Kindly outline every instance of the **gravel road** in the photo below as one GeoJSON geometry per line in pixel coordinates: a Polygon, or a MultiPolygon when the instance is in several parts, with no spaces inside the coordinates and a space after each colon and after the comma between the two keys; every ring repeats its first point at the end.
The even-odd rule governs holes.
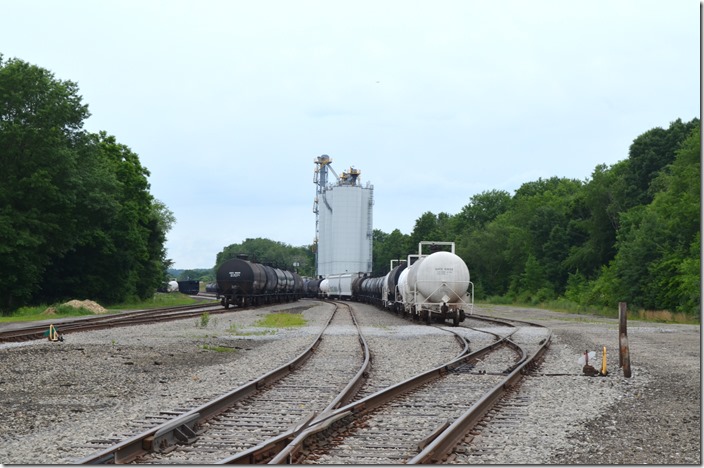
{"type": "MultiPolygon", "coordinates": [[[[333,308],[310,300],[294,304],[274,306],[271,310],[301,312],[309,323],[303,328],[286,330],[262,330],[253,324],[270,310],[246,310],[211,317],[206,328],[193,319],[146,326],[70,334],[61,342],[40,341],[0,346],[0,396],[0,464],[66,464],[97,451],[86,442],[134,433],[136,422],[147,415],[192,405],[197,395],[209,396],[237,387],[278,366],[306,348],[322,328],[333,308]],[[212,352],[215,346],[230,348],[230,352],[212,352]]],[[[572,374],[560,377],[535,377],[526,380],[525,389],[542,408],[535,422],[530,417],[487,459],[466,447],[464,462],[478,464],[701,464],[701,351],[700,326],[632,322],[628,324],[632,377],[626,380],[618,367],[618,320],[502,306],[475,306],[475,313],[540,322],[553,330],[553,342],[540,372],[572,374]],[[577,359],[586,348],[601,356],[602,345],[608,348],[608,377],[583,377],[577,359]]],[[[414,348],[428,352],[439,335],[426,332],[427,327],[400,320],[389,314],[360,305],[364,332],[376,342],[385,336],[395,340],[412,340],[414,348]]],[[[480,443],[495,443],[495,436],[487,433],[480,443]]]]}

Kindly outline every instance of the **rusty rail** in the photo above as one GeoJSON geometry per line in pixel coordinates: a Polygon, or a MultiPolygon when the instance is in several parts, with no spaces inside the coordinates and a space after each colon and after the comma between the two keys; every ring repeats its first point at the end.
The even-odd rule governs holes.
{"type": "MultiPolygon", "coordinates": [[[[236,403],[255,393],[260,389],[277,381],[303,365],[313,354],[319,345],[337,310],[337,308],[311,346],[293,360],[230,392],[166,422],[101,451],[77,461],[77,464],[130,463],[140,456],[152,451],[165,451],[178,443],[190,443],[196,436],[196,428],[206,421],[226,411],[236,403]]],[[[316,414],[311,414],[289,432],[242,453],[238,463],[257,463],[279,445],[284,446],[292,436],[304,429],[313,419],[316,414]]],[[[343,391],[330,405],[338,405],[350,398],[355,388],[361,385],[367,373],[370,362],[369,350],[365,340],[361,335],[361,330],[357,327],[360,334],[360,343],[364,350],[364,361],[359,371],[343,391]]]]}

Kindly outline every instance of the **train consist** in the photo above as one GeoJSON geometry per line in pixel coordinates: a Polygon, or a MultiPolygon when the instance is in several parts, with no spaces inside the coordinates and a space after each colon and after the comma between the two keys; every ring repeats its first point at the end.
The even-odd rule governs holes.
{"type": "Polygon", "coordinates": [[[454,326],[465,320],[465,316],[472,313],[474,292],[468,268],[464,261],[455,254],[455,244],[451,242],[439,242],[421,241],[419,245],[418,254],[408,255],[407,260],[393,267],[389,273],[382,277],[371,277],[360,274],[351,274],[331,275],[316,284],[313,279],[308,283],[307,294],[311,296],[317,284],[319,297],[346,299],[373,304],[394,312],[426,323],[452,321],[454,326]],[[450,251],[439,250],[428,254],[423,254],[423,247],[433,248],[443,246],[450,246],[450,251]]]}
{"type": "Polygon", "coordinates": [[[221,303],[226,309],[233,305],[238,307],[295,301],[301,298],[305,293],[303,280],[297,273],[279,269],[268,265],[249,261],[247,255],[238,255],[237,257],[223,262],[216,271],[217,295],[221,303]]]}

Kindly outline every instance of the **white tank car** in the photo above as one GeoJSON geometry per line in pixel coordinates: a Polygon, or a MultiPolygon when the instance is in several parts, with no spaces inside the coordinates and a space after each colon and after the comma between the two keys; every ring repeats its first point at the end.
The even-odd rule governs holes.
{"type": "MultiPolygon", "coordinates": [[[[352,284],[353,280],[359,277],[359,274],[343,273],[345,274],[336,274],[327,276],[324,281],[328,281],[327,288],[328,288],[327,295],[328,297],[342,299],[348,299],[352,297],[352,284]]],[[[321,287],[322,289],[322,282],[321,287]]]]}
{"type": "Polygon", "coordinates": [[[401,272],[398,283],[404,310],[415,318],[430,323],[432,319],[439,321],[452,320],[454,325],[458,325],[473,308],[473,289],[468,268],[464,261],[454,253],[454,243],[448,242],[430,242],[424,241],[419,244],[419,250],[418,259],[412,265],[401,272]],[[448,245],[452,247],[451,252],[439,251],[426,255],[422,255],[422,246],[427,244],[448,245]]]}
{"type": "Polygon", "coordinates": [[[406,303],[411,301],[411,295],[410,290],[408,287],[408,283],[407,279],[410,268],[405,268],[401,273],[399,277],[398,284],[398,288],[401,298],[402,303],[406,303]]]}
{"type": "Polygon", "coordinates": [[[319,289],[319,293],[321,297],[327,297],[327,296],[329,292],[329,283],[328,279],[324,279],[320,282],[319,289]]]}

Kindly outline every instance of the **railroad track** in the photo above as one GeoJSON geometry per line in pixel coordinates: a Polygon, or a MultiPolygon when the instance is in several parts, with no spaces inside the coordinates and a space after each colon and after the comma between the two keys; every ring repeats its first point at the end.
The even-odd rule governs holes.
{"type": "MultiPolygon", "coordinates": [[[[114,314],[106,314],[77,318],[54,323],[62,335],[73,333],[116,327],[147,324],[165,321],[196,317],[206,312],[210,314],[217,314],[231,312],[226,310],[218,303],[205,303],[201,304],[125,312],[114,314]]],[[[48,329],[48,325],[44,323],[16,326],[10,329],[0,330],[0,343],[28,341],[47,338],[45,334],[48,329]]]]}
{"type": "Polygon", "coordinates": [[[515,322],[473,315],[462,327],[435,327],[455,334],[463,349],[444,364],[378,391],[379,383],[365,386],[363,378],[373,372],[369,367],[369,352],[364,339],[350,312],[334,313],[326,327],[337,325],[338,333],[328,334],[323,331],[307,351],[290,363],[213,401],[192,409],[179,409],[146,419],[154,426],[77,462],[85,464],[108,463],[240,464],[247,463],[436,463],[454,459],[453,449],[461,442],[467,444],[476,425],[515,384],[544,350],[550,340],[550,331],[515,322]],[[357,333],[339,333],[339,329],[352,328],[354,323],[357,333]],[[480,349],[470,352],[468,340],[480,349]],[[356,374],[351,369],[351,361],[357,362],[356,374]]]}
{"type": "MultiPolygon", "coordinates": [[[[491,335],[491,343],[473,352],[459,357],[436,369],[424,373],[344,407],[315,421],[271,461],[275,463],[376,464],[415,463],[436,463],[445,461],[457,444],[492,407],[508,389],[512,388],[521,377],[523,372],[538,358],[550,341],[550,331],[543,330],[538,340],[527,340],[538,344],[531,348],[517,344],[517,337],[527,333],[508,322],[487,318],[473,317],[474,324],[493,329],[480,332],[491,335]]],[[[479,328],[466,326],[466,331],[476,333],[479,328]]],[[[226,459],[220,463],[236,463],[236,460],[226,459]]]]}
{"type": "Polygon", "coordinates": [[[308,350],[287,364],[214,400],[190,410],[179,410],[151,418],[156,424],[138,434],[79,461],[84,464],[137,462],[141,463],[210,464],[238,452],[244,462],[257,462],[284,446],[318,414],[331,411],[350,400],[364,382],[370,362],[369,350],[348,304],[338,304],[327,325],[308,350]],[[322,379],[326,385],[314,385],[322,379]],[[336,332],[330,333],[333,324],[336,332]]]}
{"type": "MultiPolygon", "coordinates": [[[[521,391],[521,386],[510,386],[496,402],[459,441],[456,447],[443,461],[448,463],[471,464],[476,463],[475,458],[485,460],[488,454],[501,451],[505,440],[519,426],[522,419],[531,415],[532,396],[521,391]]],[[[512,319],[500,318],[502,322],[514,323],[521,326],[511,337],[512,341],[524,347],[529,355],[540,355],[543,342],[543,327],[529,322],[512,319]]],[[[528,380],[534,375],[539,359],[536,359],[522,371],[528,380]]],[[[480,318],[490,319],[490,317],[476,316],[480,318]]]]}

